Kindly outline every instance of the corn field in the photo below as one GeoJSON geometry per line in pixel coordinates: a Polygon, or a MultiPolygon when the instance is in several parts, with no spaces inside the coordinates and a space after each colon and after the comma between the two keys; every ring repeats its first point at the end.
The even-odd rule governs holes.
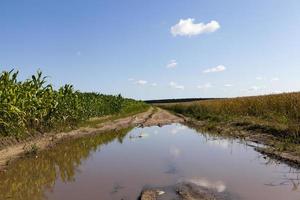
{"type": "Polygon", "coordinates": [[[75,127],[78,123],[93,117],[99,117],[112,114],[134,112],[145,109],[148,106],[142,102],[124,98],[120,95],[115,96],[111,95],[105,95],[97,93],[82,93],[74,89],[72,85],[65,85],[55,90],[52,85],[47,83],[45,76],[39,71],[29,79],[22,81],[18,81],[18,71],[3,71],[0,76],[0,136],[10,136],[21,137],[38,132],[42,133],[48,131],[61,127],[75,127]]]}
{"type": "Polygon", "coordinates": [[[297,139],[300,143],[300,93],[284,93],[282,94],[270,95],[247,97],[231,98],[227,99],[207,100],[189,103],[167,104],[162,104],[162,107],[173,111],[179,113],[190,116],[199,120],[229,121],[233,120],[237,121],[247,119],[262,122],[273,125],[279,125],[276,127],[283,127],[285,130],[287,135],[297,139]]]}

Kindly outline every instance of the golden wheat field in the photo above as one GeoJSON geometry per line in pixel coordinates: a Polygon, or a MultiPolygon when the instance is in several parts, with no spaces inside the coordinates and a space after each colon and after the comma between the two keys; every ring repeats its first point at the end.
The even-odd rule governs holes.
{"type": "Polygon", "coordinates": [[[200,120],[204,120],[208,119],[211,120],[224,121],[233,119],[237,120],[246,118],[259,120],[268,123],[268,122],[285,128],[288,135],[292,135],[298,137],[300,128],[300,92],[295,92],[293,93],[287,93],[271,95],[244,97],[200,101],[187,103],[165,104],[160,106],[178,113],[190,116],[200,120]]]}

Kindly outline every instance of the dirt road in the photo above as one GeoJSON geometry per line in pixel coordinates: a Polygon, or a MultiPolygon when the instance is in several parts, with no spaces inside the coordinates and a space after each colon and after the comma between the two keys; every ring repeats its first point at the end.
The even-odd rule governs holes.
{"type": "Polygon", "coordinates": [[[142,127],[149,126],[161,125],[173,123],[180,123],[184,121],[183,119],[172,114],[164,110],[157,108],[150,108],[148,111],[128,117],[123,118],[111,121],[107,121],[96,125],[97,128],[84,127],[68,132],[45,134],[41,137],[34,138],[29,141],[23,142],[13,145],[9,145],[4,148],[0,150],[0,169],[4,169],[10,162],[17,158],[34,149],[42,150],[41,149],[49,148],[57,143],[63,139],[83,137],[84,136],[94,134],[98,134],[103,132],[115,130],[119,130],[125,128],[138,126],[142,127]]]}

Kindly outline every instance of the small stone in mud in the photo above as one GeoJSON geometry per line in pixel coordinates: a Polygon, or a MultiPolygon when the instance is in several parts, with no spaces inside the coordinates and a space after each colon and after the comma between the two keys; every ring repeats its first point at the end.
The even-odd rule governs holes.
{"type": "Polygon", "coordinates": [[[140,199],[143,200],[156,200],[158,195],[157,194],[155,190],[149,189],[150,190],[145,190],[143,191],[140,199]]]}
{"type": "Polygon", "coordinates": [[[197,185],[190,183],[183,183],[176,186],[176,191],[183,200],[221,200],[221,198],[219,198],[211,191],[205,188],[197,186],[197,185]]]}
{"type": "Polygon", "coordinates": [[[171,186],[169,186],[161,188],[154,188],[144,189],[141,194],[141,200],[224,200],[229,198],[227,198],[222,196],[222,193],[219,193],[214,190],[208,189],[189,182],[184,182],[171,186]],[[160,196],[160,191],[163,192],[160,196]]]}

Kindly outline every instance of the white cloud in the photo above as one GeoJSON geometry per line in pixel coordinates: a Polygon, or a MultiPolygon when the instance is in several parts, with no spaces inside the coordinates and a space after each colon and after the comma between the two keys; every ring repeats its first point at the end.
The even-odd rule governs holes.
{"type": "Polygon", "coordinates": [[[156,87],[157,85],[157,83],[152,83],[151,86],[156,87]]]}
{"type": "Polygon", "coordinates": [[[171,81],[169,84],[169,86],[173,87],[172,88],[184,90],[185,87],[183,85],[179,85],[175,82],[171,81]]]}
{"type": "Polygon", "coordinates": [[[266,86],[253,86],[249,88],[248,91],[257,91],[266,89],[266,86]]]}
{"type": "Polygon", "coordinates": [[[139,80],[135,82],[135,84],[142,85],[146,85],[148,82],[145,80],[139,80]]]}
{"type": "Polygon", "coordinates": [[[272,82],[279,81],[279,78],[277,77],[275,77],[271,79],[272,82]]]}
{"type": "Polygon", "coordinates": [[[213,87],[211,83],[206,83],[202,85],[198,85],[197,88],[200,89],[207,89],[213,87]]]}
{"type": "Polygon", "coordinates": [[[173,68],[177,67],[178,64],[176,60],[170,60],[168,64],[167,63],[166,68],[172,69],[173,68]]]}
{"type": "Polygon", "coordinates": [[[248,91],[257,91],[261,88],[258,86],[253,86],[249,88],[248,91]]]}
{"type": "Polygon", "coordinates": [[[180,19],[180,21],[178,23],[171,27],[171,34],[174,36],[178,36],[176,35],[183,36],[192,36],[201,34],[206,33],[210,33],[214,32],[220,28],[220,26],[218,22],[216,21],[212,21],[206,24],[202,23],[194,23],[195,19],[191,18],[187,18],[189,19],[180,19]]]}
{"type": "Polygon", "coordinates": [[[176,84],[176,83],[172,81],[168,84],[171,86],[175,86],[176,84]]]}
{"type": "Polygon", "coordinates": [[[176,85],[175,88],[178,89],[184,90],[185,87],[181,85],[176,85]]]}
{"type": "Polygon", "coordinates": [[[259,76],[255,78],[257,79],[255,80],[263,80],[263,77],[259,76]]]}
{"type": "Polygon", "coordinates": [[[284,92],[280,90],[276,90],[271,93],[275,94],[279,94],[284,92]]]}
{"type": "Polygon", "coordinates": [[[223,65],[218,65],[218,66],[204,70],[203,73],[212,73],[221,72],[226,70],[226,67],[223,65]]]}
{"type": "Polygon", "coordinates": [[[230,84],[224,84],[225,87],[232,87],[234,85],[230,84]]]}

